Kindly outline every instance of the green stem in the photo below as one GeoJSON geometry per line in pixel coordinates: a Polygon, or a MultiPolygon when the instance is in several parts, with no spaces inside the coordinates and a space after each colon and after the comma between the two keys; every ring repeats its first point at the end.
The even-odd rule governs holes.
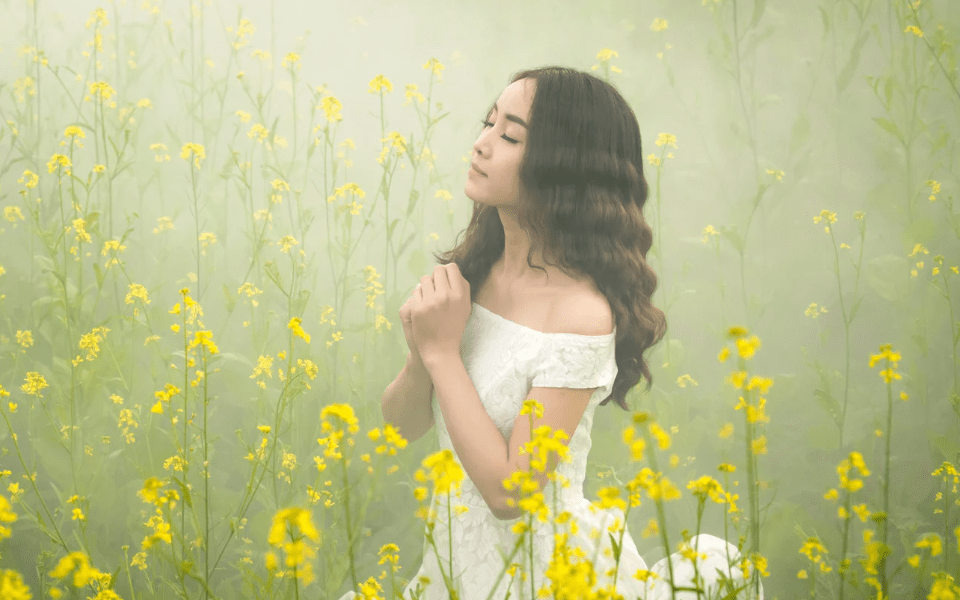
{"type": "MultiPolygon", "coordinates": [[[[887,415],[887,427],[885,445],[885,467],[883,488],[884,496],[884,517],[881,524],[881,560],[878,568],[881,580],[881,590],[884,597],[888,597],[888,581],[886,571],[886,567],[888,551],[886,546],[888,534],[889,510],[890,453],[892,434],[892,411],[893,407],[892,388],[888,380],[887,389],[888,410],[887,415]]],[[[886,363],[888,372],[893,371],[888,357],[886,363]]]]}

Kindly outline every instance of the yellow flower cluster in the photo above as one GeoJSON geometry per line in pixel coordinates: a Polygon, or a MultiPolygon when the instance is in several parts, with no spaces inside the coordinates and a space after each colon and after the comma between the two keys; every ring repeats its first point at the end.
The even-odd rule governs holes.
{"type": "Polygon", "coordinates": [[[127,443],[130,444],[135,442],[135,435],[130,431],[130,427],[138,428],[138,424],[135,419],[131,409],[122,409],[119,415],[118,428],[122,426],[123,430],[122,433],[125,437],[127,443]]]}
{"type": "Polygon", "coordinates": [[[30,348],[34,343],[31,330],[22,331],[17,329],[16,335],[17,343],[24,348],[30,348]]]}
{"type": "Polygon", "coordinates": [[[111,330],[103,326],[96,327],[89,333],[82,335],[78,345],[81,350],[87,349],[87,354],[84,360],[90,361],[96,358],[100,350],[99,343],[105,338],[105,334],[111,330]]]}
{"type": "Polygon", "coordinates": [[[88,232],[85,230],[86,224],[85,220],[82,218],[78,218],[71,221],[76,233],[75,240],[90,243],[92,239],[88,232]]]}
{"type": "Polygon", "coordinates": [[[172,540],[170,532],[170,524],[164,521],[161,510],[161,508],[156,509],[157,514],[151,516],[147,523],[143,523],[147,526],[153,528],[153,533],[145,537],[142,542],[142,548],[146,550],[153,546],[156,542],[161,541],[171,544],[172,540]]]}
{"type": "MultiPolygon", "coordinates": [[[[397,448],[401,449],[407,447],[408,441],[390,424],[385,424],[383,432],[384,444],[377,446],[375,450],[377,454],[382,454],[387,453],[391,456],[395,456],[397,448]]],[[[368,432],[368,437],[373,441],[380,439],[381,435],[379,428],[374,428],[368,432]]]]}
{"type": "MultiPolygon", "coordinates": [[[[343,456],[339,451],[340,441],[344,435],[343,425],[347,426],[349,433],[356,433],[360,428],[352,407],[348,404],[333,404],[325,407],[321,410],[322,430],[330,435],[317,440],[321,446],[327,446],[324,455],[335,460],[340,460],[343,456]],[[340,423],[337,427],[326,419],[330,416],[335,417],[340,423]]],[[[351,447],[355,444],[353,438],[348,438],[347,442],[351,447]]],[[[349,459],[345,464],[349,466],[349,459]]]]}
{"type": "MultiPolygon", "coordinates": [[[[0,495],[0,521],[6,523],[10,523],[17,520],[17,515],[13,512],[11,504],[4,496],[0,495]]],[[[12,535],[12,530],[4,525],[0,525],[0,540],[11,537],[12,535]]]]}
{"type": "Polygon", "coordinates": [[[870,355],[869,367],[873,368],[878,361],[885,358],[888,360],[888,368],[880,371],[880,375],[886,383],[890,383],[894,379],[900,380],[902,376],[894,371],[897,367],[898,362],[901,358],[900,354],[892,351],[892,344],[884,344],[880,346],[880,353],[875,355],[870,355]]]}
{"type": "MultiPolygon", "coordinates": [[[[296,578],[302,581],[304,585],[309,585],[314,579],[312,564],[307,559],[316,555],[316,549],[304,541],[304,536],[315,542],[320,540],[320,536],[312,522],[311,511],[296,506],[279,510],[275,515],[268,536],[268,544],[278,548],[283,547],[285,558],[284,564],[289,568],[293,568],[296,578]],[[289,534],[290,541],[284,543],[285,535],[289,534]]],[[[274,552],[270,552],[265,556],[266,567],[272,573],[278,569],[278,558],[274,552]]],[[[281,571],[274,574],[279,577],[285,576],[285,572],[281,571]]]]}
{"type": "Polygon", "coordinates": [[[301,326],[301,317],[292,317],[288,323],[288,327],[293,333],[294,337],[299,337],[303,339],[309,344],[311,336],[304,331],[301,326]]]}
{"type": "Polygon", "coordinates": [[[161,490],[167,484],[155,477],[149,477],[145,482],[143,489],[137,492],[143,502],[156,505],[159,508],[166,506],[172,509],[176,507],[177,502],[180,498],[178,493],[175,489],[161,490]]]}
{"type": "Polygon", "coordinates": [[[28,188],[34,188],[37,186],[39,179],[38,175],[29,170],[24,170],[22,177],[17,182],[22,183],[28,188]]]}
{"type": "Polygon", "coordinates": [[[42,398],[43,397],[40,391],[48,385],[44,377],[39,372],[27,372],[25,379],[25,383],[21,385],[21,389],[24,393],[42,398]]]}
{"type": "MultiPolygon", "coordinates": [[[[811,562],[815,565],[819,565],[819,569],[823,574],[832,571],[832,567],[828,566],[822,556],[829,553],[817,537],[809,537],[800,549],[799,553],[806,555],[811,562]]],[[[806,572],[802,570],[803,576],[799,578],[806,578],[806,572]]]]}
{"type": "Polygon", "coordinates": [[[194,143],[186,143],[182,148],[180,158],[188,160],[192,154],[194,158],[193,164],[198,170],[201,168],[200,163],[201,159],[205,159],[205,149],[203,145],[194,143]]]}
{"type": "Polygon", "coordinates": [[[688,483],[687,488],[693,492],[698,498],[699,502],[705,502],[707,497],[719,504],[726,504],[725,492],[717,481],[708,475],[704,475],[697,480],[688,483]]]}
{"type": "Polygon", "coordinates": [[[218,346],[212,341],[212,331],[206,330],[197,330],[194,335],[194,339],[189,343],[189,348],[194,348],[199,345],[203,346],[211,355],[218,353],[218,346]]]}
{"type": "Polygon", "coordinates": [[[633,480],[627,484],[628,489],[644,489],[652,500],[662,500],[667,501],[681,498],[681,492],[676,486],[660,472],[654,473],[650,468],[646,467],[637,473],[633,480]]]}
{"type": "MultiPolygon", "coordinates": [[[[595,591],[596,577],[592,564],[585,556],[581,548],[576,544],[571,552],[567,544],[567,534],[558,534],[553,558],[544,574],[549,581],[549,591],[547,595],[559,600],[598,600],[606,595],[600,595],[595,591]]],[[[540,593],[546,593],[547,589],[542,589],[540,593]]]]}
{"type": "Polygon", "coordinates": [[[144,304],[148,304],[152,301],[148,298],[148,293],[145,287],[140,284],[131,283],[129,286],[129,291],[125,298],[125,303],[130,304],[134,303],[134,299],[140,299],[144,304]]]}
{"type": "Polygon", "coordinates": [[[830,233],[830,225],[836,222],[836,213],[828,210],[824,208],[819,215],[813,218],[813,221],[816,225],[822,221],[826,222],[824,229],[826,233],[830,233]]]}
{"type": "MultiPolygon", "coordinates": [[[[852,468],[858,469],[863,476],[869,476],[870,472],[867,468],[860,453],[855,451],[850,453],[849,458],[844,459],[837,467],[837,471],[840,479],[840,488],[848,490],[849,494],[857,491],[863,487],[863,482],[859,479],[852,479],[848,478],[848,474],[852,468]]],[[[864,523],[869,513],[864,503],[853,508],[864,523]]],[[[824,496],[825,499],[831,500],[835,500],[839,498],[838,490],[834,488],[828,491],[824,496]]],[[[844,519],[849,518],[850,515],[844,506],[838,506],[838,517],[844,519]]]]}
{"type": "MultiPolygon", "coordinates": [[[[418,468],[413,477],[420,483],[424,483],[429,480],[434,482],[434,493],[439,494],[449,494],[453,489],[459,498],[461,484],[465,474],[460,464],[456,461],[452,452],[448,448],[427,456],[422,462],[424,468],[418,468]]],[[[435,518],[434,510],[421,507],[415,515],[429,522],[435,518]]],[[[427,488],[420,486],[413,491],[417,501],[422,502],[428,494],[427,488]]]]}
{"type": "Polygon", "coordinates": [[[15,206],[5,206],[4,209],[4,218],[12,223],[16,223],[16,219],[25,220],[19,207],[15,206]]]}
{"type": "Polygon", "coordinates": [[[249,461],[253,462],[255,460],[264,460],[266,456],[266,450],[268,443],[268,436],[272,428],[268,425],[258,426],[258,430],[262,433],[263,437],[255,454],[252,452],[248,453],[244,458],[249,461]]]}
{"type": "Polygon", "coordinates": [[[5,569],[0,574],[0,593],[5,600],[31,600],[33,596],[30,592],[30,588],[22,580],[21,576],[18,572],[11,569],[5,569]]]}
{"type": "Polygon", "coordinates": [[[151,409],[151,413],[163,414],[163,406],[161,402],[165,402],[169,403],[171,397],[181,392],[181,390],[172,384],[166,383],[164,389],[156,391],[155,394],[157,401],[151,409]]]}
{"type": "Polygon", "coordinates": [[[85,553],[78,551],[69,554],[61,559],[53,570],[48,575],[57,579],[62,579],[73,573],[73,583],[74,587],[79,588],[83,587],[95,580],[99,582],[101,577],[105,576],[109,581],[110,575],[99,571],[90,565],[89,559],[85,553]]]}
{"type": "Polygon", "coordinates": [[[72,165],[69,157],[61,154],[54,154],[48,162],[47,164],[48,170],[51,173],[59,168],[65,168],[64,174],[68,176],[70,175],[70,168],[72,165]]]}
{"type": "Polygon", "coordinates": [[[249,139],[256,139],[257,143],[262,143],[267,138],[269,134],[269,130],[263,125],[259,123],[255,123],[247,133],[249,139]]]}
{"type": "Polygon", "coordinates": [[[287,235],[281,238],[277,243],[277,245],[281,246],[281,252],[288,253],[290,249],[293,245],[298,245],[299,243],[293,236],[287,235]]]}

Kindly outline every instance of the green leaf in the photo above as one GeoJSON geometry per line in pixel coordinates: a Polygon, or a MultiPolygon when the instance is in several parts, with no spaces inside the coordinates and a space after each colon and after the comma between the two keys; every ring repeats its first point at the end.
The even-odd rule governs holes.
{"type": "Polygon", "coordinates": [[[945,460],[955,463],[960,462],[960,444],[954,439],[950,437],[942,435],[936,435],[928,434],[932,445],[941,453],[945,460]]]}
{"type": "Polygon", "coordinates": [[[841,410],[838,402],[829,391],[818,388],[814,390],[814,394],[817,398],[817,399],[838,426],[838,428],[841,424],[841,410]]]}
{"type": "Polygon", "coordinates": [[[272,261],[265,261],[264,266],[264,270],[266,274],[277,286],[280,290],[286,293],[282,280],[281,274],[276,264],[272,261]]]}
{"type": "Polygon", "coordinates": [[[621,553],[621,547],[618,543],[616,539],[614,538],[613,534],[608,532],[608,535],[610,539],[613,550],[613,557],[615,562],[618,561],[621,553]]]}
{"type": "Polygon", "coordinates": [[[393,231],[400,219],[398,218],[392,221],[388,226],[387,231],[387,238],[390,239],[393,231]]]}
{"type": "Polygon", "coordinates": [[[872,117],[873,119],[881,128],[895,136],[901,143],[905,143],[903,137],[896,124],[889,120],[882,117],[872,117]]]}
{"type": "Polygon", "coordinates": [[[411,189],[410,196],[406,213],[407,217],[412,214],[416,206],[420,196],[419,190],[415,189],[411,189]]]}
{"type": "Polygon", "coordinates": [[[185,503],[189,508],[193,508],[192,502],[192,498],[190,494],[189,489],[176,477],[172,477],[173,481],[177,484],[181,491],[181,494],[185,503]]]}
{"type": "Polygon", "coordinates": [[[295,315],[302,315],[308,303],[311,294],[309,290],[304,289],[299,292],[297,298],[293,302],[292,310],[295,315]]]}
{"type": "Polygon", "coordinates": [[[98,263],[94,262],[92,266],[95,273],[98,288],[102,287],[104,278],[104,275],[98,263]]]}
{"type": "Polygon", "coordinates": [[[224,283],[222,287],[226,303],[226,307],[228,312],[229,313],[233,311],[236,305],[237,297],[232,296],[229,288],[224,283]]]}

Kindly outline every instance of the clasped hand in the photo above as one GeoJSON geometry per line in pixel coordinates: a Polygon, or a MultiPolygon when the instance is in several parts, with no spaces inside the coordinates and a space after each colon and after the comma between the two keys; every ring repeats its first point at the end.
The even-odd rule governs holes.
{"type": "Polygon", "coordinates": [[[462,276],[457,264],[452,262],[445,265],[436,266],[432,275],[424,275],[414,294],[411,317],[414,340],[424,363],[445,355],[459,356],[461,340],[472,309],[470,283],[462,276]]]}

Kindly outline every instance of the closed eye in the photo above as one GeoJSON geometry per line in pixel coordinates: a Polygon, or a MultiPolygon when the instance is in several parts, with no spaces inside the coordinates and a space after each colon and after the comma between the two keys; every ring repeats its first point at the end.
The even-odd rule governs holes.
{"type": "MultiPolygon", "coordinates": [[[[502,138],[514,144],[515,144],[519,142],[510,138],[503,134],[502,138]]],[[[480,122],[484,125],[484,128],[493,126],[493,123],[484,120],[480,122]]]]}

